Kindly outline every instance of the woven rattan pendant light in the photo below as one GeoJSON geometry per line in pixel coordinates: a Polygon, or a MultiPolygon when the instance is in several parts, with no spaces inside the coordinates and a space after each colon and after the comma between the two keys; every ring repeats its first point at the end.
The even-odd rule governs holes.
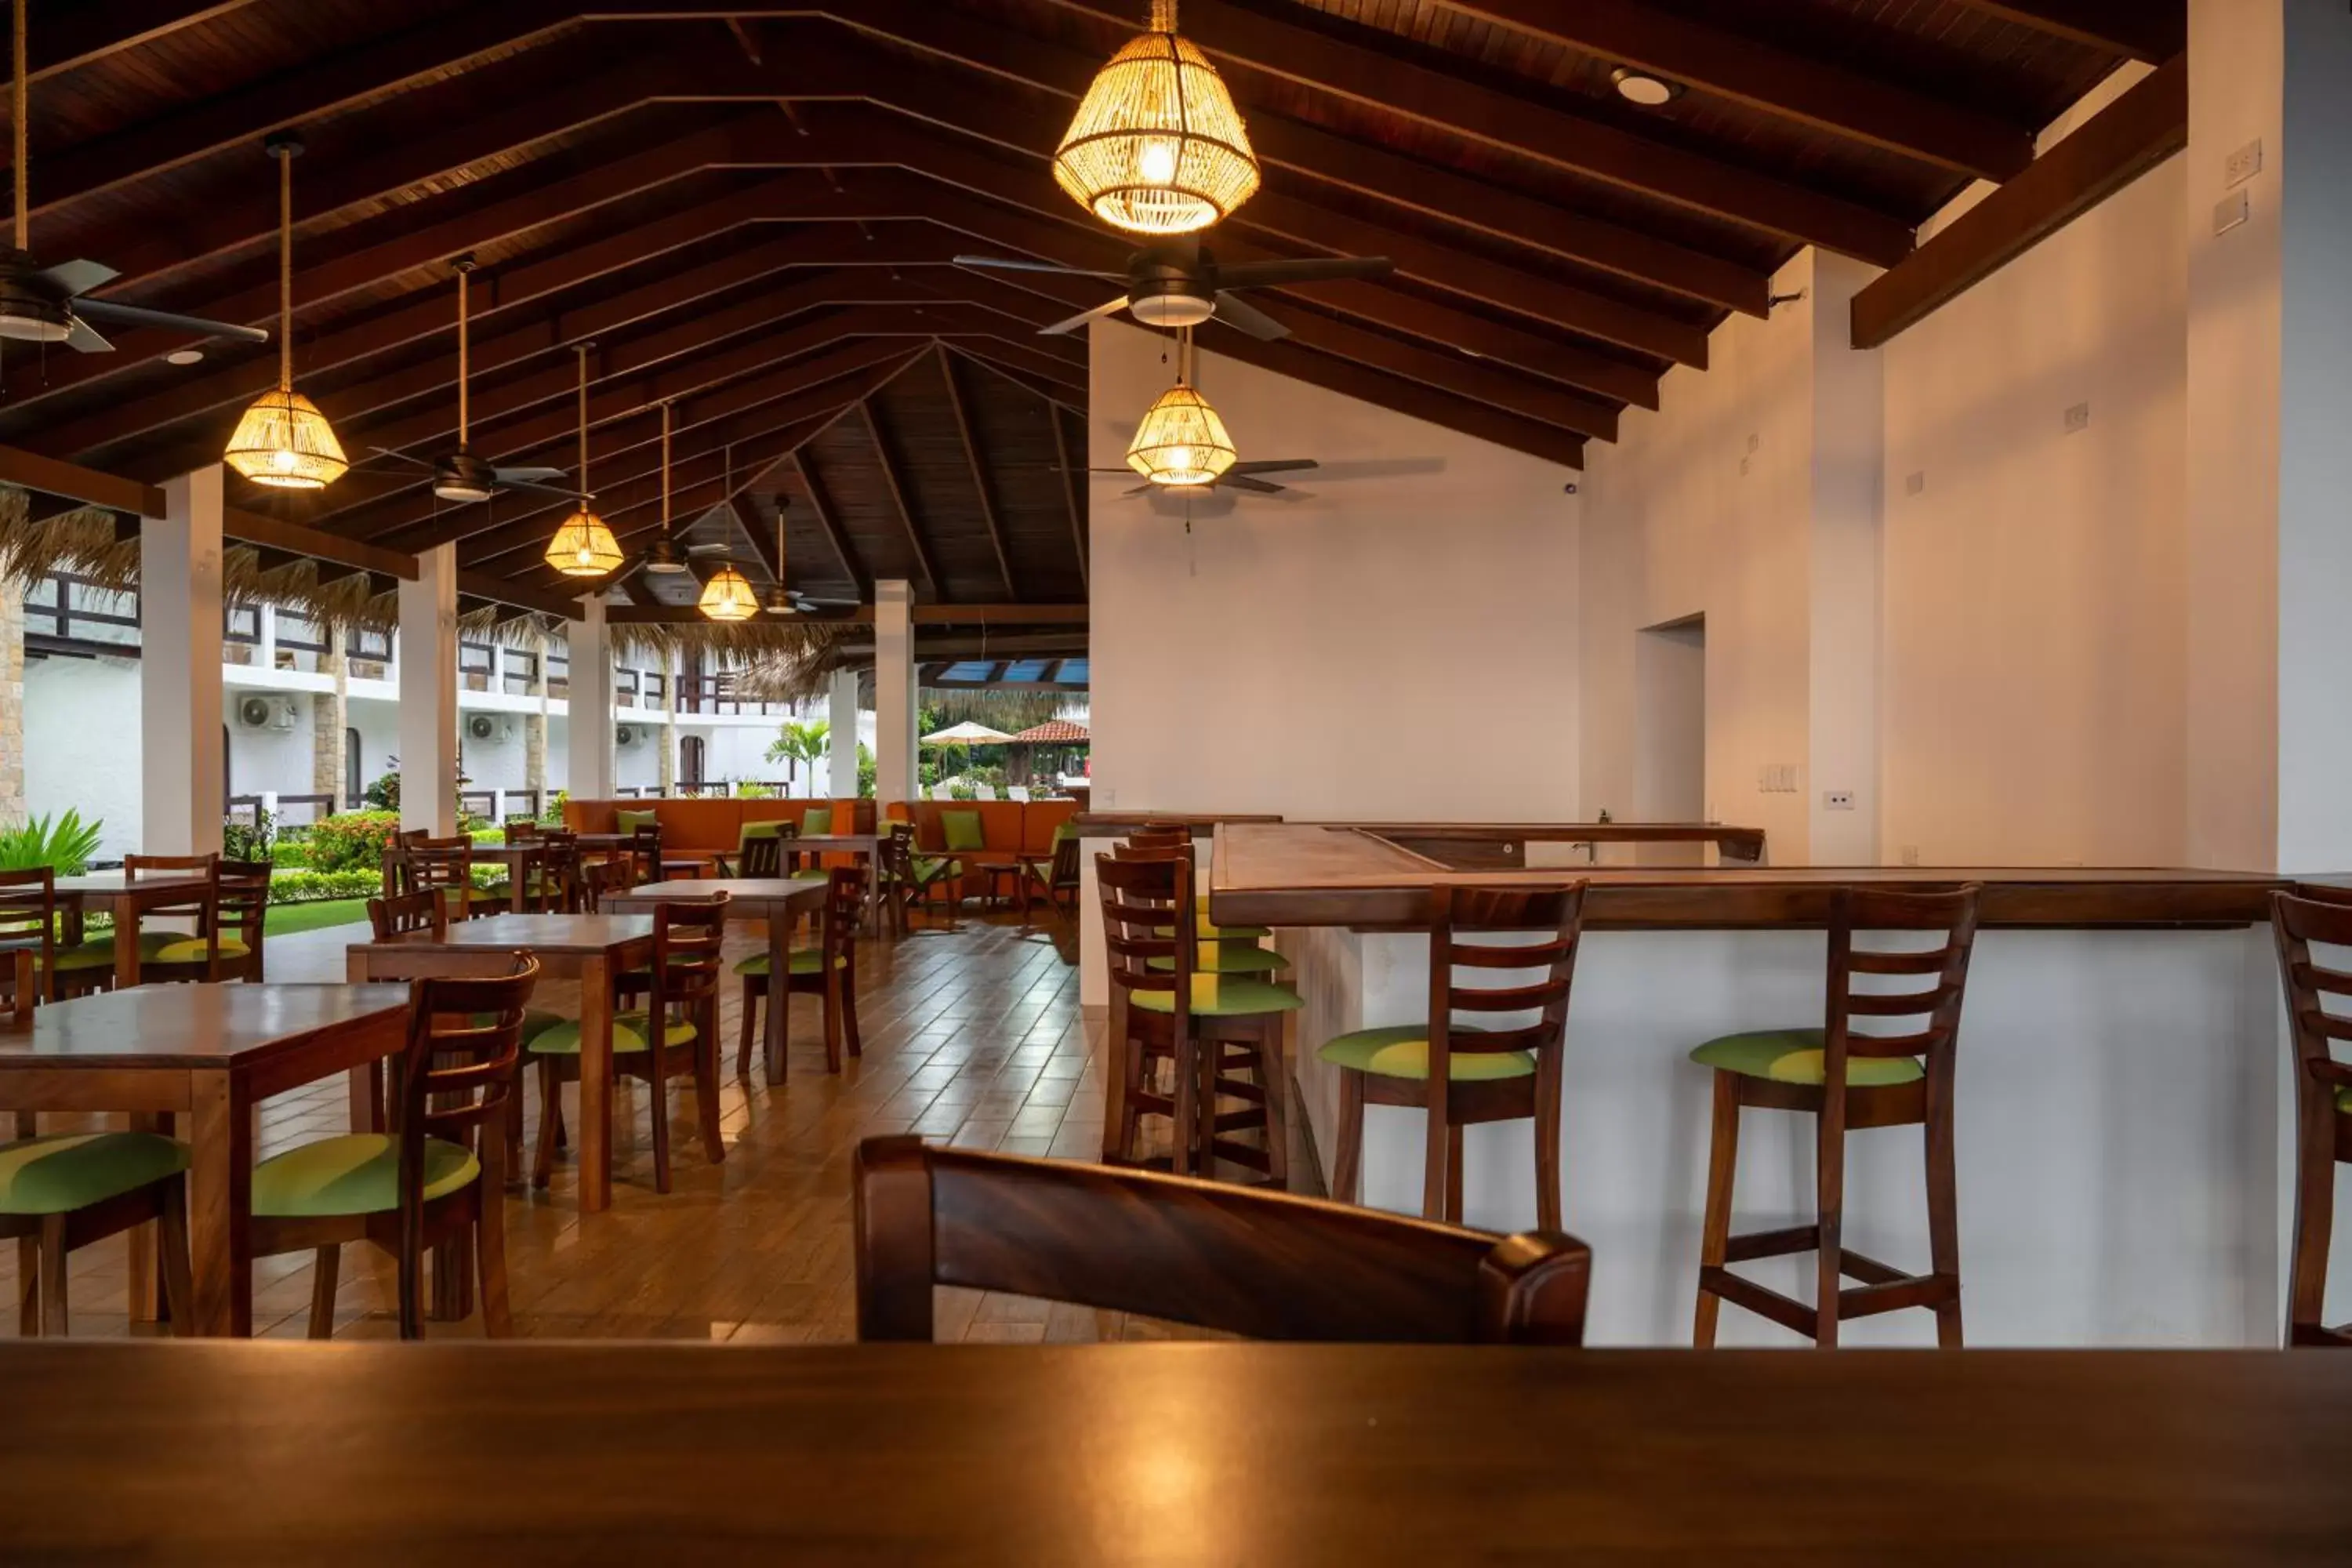
{"type": "Polygon", "coordinates": [[[1197,232],[1231,215],[1257,190],[1261,174],[1244,123],[1221,77],[1205,55],[1176,32],[1176,0],[1152,0],[1149,30],[1129,41],[1098,71],[1058,147],[1052,169],[1060,186],[1097,217],[1131,234],[1160,236],[1197,232]]]}
{"type": "Polygon", "coordinates": [[[297,138],[273,138],[267,150],[280,163],[280,371],[278,384],[247,408],[223,456],[229,467],[258,485],[287,489],[319,489],[339,479],[349,466],[339,441],[320,409],[293,388],[291,309],[291,164],[302,145],[297,138]]]}
{"type": "MultiPolygon", "coordinates": [[[[761,612],[760,601],[751,583],[740,573],[730,560],[722,559],[719,569],[705,584],[697,607],[705,617],[718,622],[740,622],[753,618],[761,612]]],[[[662,458],[662,492],[663,531],[666,536],[670,529],[670,473],[671,405],[663,404],[662,458]]]]}
{"type": "Polygon", "coordinates": [[[1153,483],[1172,486],[1210,484],[1234,464],[1238,454],[1218,413],[1191,384],[1192,337],[1188,330],[1179,337],[1177,383],[1153,404],[1140,421],[1125,458],[1130,468],[1153,483]]]}
{"type": "Polygon", "coordinates": [[[569,576],[593,577],[608,575],[621,564],[624,555],[607,523],[593,510],[588,486],[588,356],[592,344],[577,344],[578,371],[579,460],[577,477],[581,496],[579,508],[559,526],[544,555],[549,565],[569,576]]]}

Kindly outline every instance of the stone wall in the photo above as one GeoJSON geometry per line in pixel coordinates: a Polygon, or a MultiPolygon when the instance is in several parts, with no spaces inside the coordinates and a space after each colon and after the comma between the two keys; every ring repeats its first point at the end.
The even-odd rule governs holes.
{"type": "Polygon", "coordinates": [[[22,824],[27,813],[25,758],[25,728],[23,637],[24,627],[22,590],[13,583],[0,582],[0,827],[22,824]]]}
{"type": "Polygon", "coordinates": [[[348,673],[346,633],[340,629],[330,629],[328,658],[336,681],[332,694],[313,694],[310,705],[313,721],[312,792],[332,795],[337,810],[356,804],[343,799],[346,784],[347,682],[348,673]]]}

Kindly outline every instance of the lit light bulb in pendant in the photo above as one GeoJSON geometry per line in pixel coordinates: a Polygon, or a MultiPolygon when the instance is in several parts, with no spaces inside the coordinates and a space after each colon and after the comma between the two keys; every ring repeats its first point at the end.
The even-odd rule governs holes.
{"type": "Polygon", "coordinates": [[[1139,155],[1139,174],[1145,184],[1164,187],[1173,183],[1178,167],[1178,151],[1175,143],[1167,140],[1154,139],[1143,142],[1139,155]]]}

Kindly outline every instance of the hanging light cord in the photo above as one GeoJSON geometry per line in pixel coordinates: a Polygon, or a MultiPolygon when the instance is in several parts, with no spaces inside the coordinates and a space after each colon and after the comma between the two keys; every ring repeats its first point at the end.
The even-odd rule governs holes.
{"type": "Polygon", "coordinates": [[[469,403],[468,380],[469,364],[467,316],[471,260],[462,259],[457,265],[458,279],[457,323],[459,356],[458,403],[458,446],[461,451],[467,447],[469,403]]]}
{"type": "Polygon", "coordinates": [[[662,476],[662,526],[664,541],[668,541],[672,533],[671,500],[671,470],[672,405],[665,400],[662,405],[661,461],[662,476]]]}
{"type": "MultiPolygon", "coordinates": [[[[274,149],[280,164],[280,336],[281,349],[280,390],[290,392],[292,385],[292,342],[291,316],[292,276],[290,242],[292,216],[291,188],[292,150],[283,146],[274,149]]],[[[20,9],[26,0],[17,0],[20,9]]]]}
{"type": "Polygon", "coordinates": [[[15,159],[14,197],[14,246],[19,251],[29,251],[28,156],[29,153],[28,112],[27,0],[14,0],[12,49],[12,132],[15,159]]]}
{"type": "Polygon", "coordinates": [[[576,351],[578,357],[578,378],[577,399],[579,424],[579,488],[583,497],[582,505],[583,511],[588,506],[588,379],[587,369],[588,345],[583,344],[576,351]]]}

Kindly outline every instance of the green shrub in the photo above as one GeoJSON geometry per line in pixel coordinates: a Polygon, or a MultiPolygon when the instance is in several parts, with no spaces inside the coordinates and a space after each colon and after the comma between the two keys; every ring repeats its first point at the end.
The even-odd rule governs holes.
{"type": "Polygon", "coordinates": [[[540,819],[543,825],[561,827],[563,822],[563,809],[569,798],[568,791],[557,790],[549,796],[540,819]]]}
{"type": "Polygon", "coordinates": [[[310,840],[310,864],[315,869],[324,872],[362,870],[372,878],[380,877],[383,852],[399,831],[398,814],[383,810],[341,814],[326,818],[314,826],[310,840]]]}
{"type": "Polygon", "coordinates": [[[41,816],[14,828],[0,830],[0,871],[50,868],[59,876],[81,875],[99,847],[103,823],[94,820],[85,824],[75,810],[69,809],[58,816],[41,816]]]}
{"type": "Polygon", "coordinates": [[[370,806],[384,810],[397,811],[400,802],[400,776],[396,768],[373,780],[364,790],[363,798],[370,806]]]}
{"type": "Polygon", "coordinates": [[[776,793],[773,788],[766,784],[750,781],[737,783],[734,788],[736,798],[753,799],[773,798],[776,793]]]}
{"type": "Polygon", "coordinates": [[[469,826],[467,829],[468,836],[475,845],[494,846],[503,846],[505,842],[505,832],[503,828],[496,826],[469,826]]]}
{"type": "Polygon", "coordinates": [[[295,839],[281,835],[271,847],[269,857],[275,868],[281,870],[310,868],[313,863],[310,845],[307,839],[295,839]]]}
{"type": "Polygon", "coordinates": [[[223,854],[225,858],[248,862],[271,860],[277,828],[276,815],[257,805],[254,823],[249,825],[231,817],[225,819],[223,830],[223,854]]]}
{"type": "Polygon", "coordinates": [[[381,876],[378,870],[344,869],[331,871],[304,870],[278,871],[271,879],[270,895],[273,904],[294,904],[373,896],[381,892],[381,876]]]}

